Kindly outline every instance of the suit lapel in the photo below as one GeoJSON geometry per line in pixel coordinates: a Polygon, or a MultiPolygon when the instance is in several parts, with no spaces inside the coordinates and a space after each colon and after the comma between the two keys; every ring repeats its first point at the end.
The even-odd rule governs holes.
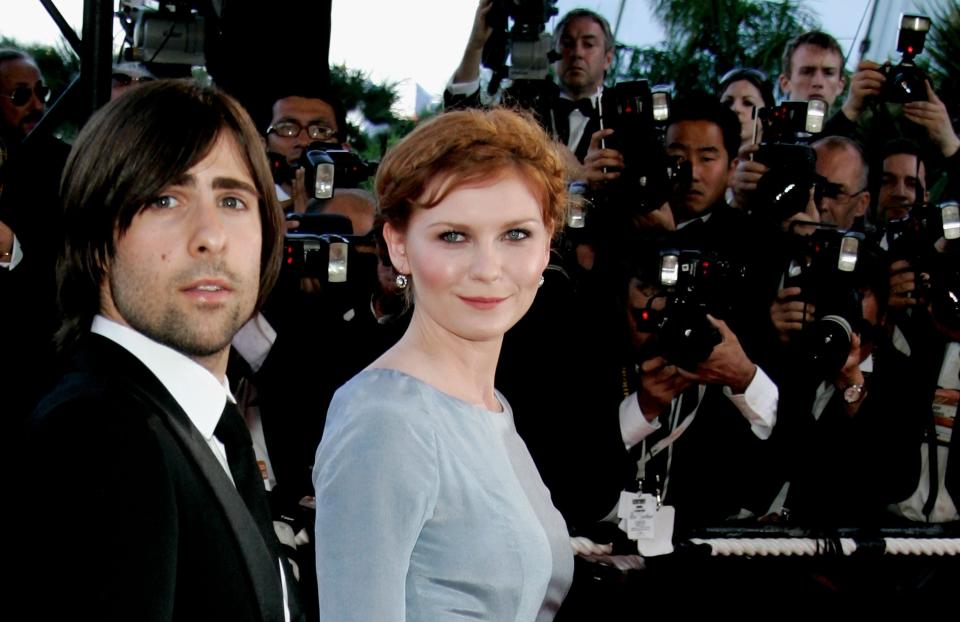
{"type": "Polygon", "coordinates": [[[151,412],[158,415],[151,425],[162,426],[176,438],[185,454],[194,463],[200,476],[205,479],[224,513],[238,543],[252,581],[257,601],[264,621],[283,620],[283,597],[276,559],[239,494],[202,436],[182,409],[154,375],[135,357],[122,347],[103,337],[91,335],[92,344],[98,355],[114,359],[108,368],[124,370],[120,377],[129,388],[132,394],[151,412]],[[127,358],[117,365],[116,358],[127,358]]]}

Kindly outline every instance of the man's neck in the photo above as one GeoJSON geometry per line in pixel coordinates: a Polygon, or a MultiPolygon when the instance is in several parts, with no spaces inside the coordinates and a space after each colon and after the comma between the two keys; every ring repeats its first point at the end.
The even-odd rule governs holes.
{"type": "Polygon", "coordinates": [[[570,99],[575,101],[579,99],[592,97],[600,91],[601,85],[597,85],[583,90],[571,90],[567,87],[561,84],[561,94],[570,99]]]}

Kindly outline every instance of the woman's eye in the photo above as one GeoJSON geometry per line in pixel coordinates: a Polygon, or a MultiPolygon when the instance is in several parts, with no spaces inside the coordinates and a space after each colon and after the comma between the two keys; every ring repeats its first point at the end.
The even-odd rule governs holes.
{"type": "Polygon", "coordinates": [[[465,240],[465,236],[461,232],[455,231],[448,231],[440,234],[440,239],[445,242],[454,243],[461,242],[465,240]]]}
{"type": "Polygon", "coordinates": [[[529,231],[522,229],[510,229],[506,234],[506,238],[511,241],[517,241],[525,239],[529,236],[529,231]]]}

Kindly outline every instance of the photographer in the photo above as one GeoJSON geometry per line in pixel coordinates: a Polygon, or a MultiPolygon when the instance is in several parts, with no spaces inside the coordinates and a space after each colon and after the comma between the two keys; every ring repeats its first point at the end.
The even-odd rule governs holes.
{"type": "MultiPolygon", "coordinates": [[[[554,48],[559,58],[555,69],[560,81],[558,92],[550,104],[549,118],[542,120],[550,133],[567,146],[580,162],[585,157],[592,135],[599,127],[595,113],[605,74],[613,59],[615,42],[608,21],[597,13],[584,9],[574,9],[561,18],[554,32],[554,48]]],[[[494,31],[487,24],[487,17],[494,5],[494,0],[481,0],[463,57],[444,93],[445,106],[480,105],[480,62],[484,47],[494,31]]]]}
{"type": "Polygon", "coordinates": [[[271,106],[269,123],[264,132],[265,143],[274,169],[278,198],[282,202],[293,201],[295,211],[304,212],[309,196],[303,186],[304,173],[300,165],[301,155],[308,146],[315,142],[326,143],[335,148],[343,148],[346,137],[345,111],[339,98],[328,88],[306,86],[292,87],[288,85],[284,90],[279,91],[271,106]]]}
{"type": "Polygon", "coordinates": [[[796,364],[781,386],[780,424],[774,442],[785,444],[790,485],[786,505],[794,519],[826,527],[868,526],[884,523],[885,505],[908,494],[917,475],[915,448],[920,437],[919,415],[923,412],[923,392],[916,369],[893,346],[884,329],[887,284],[882,259],[876,251],[860,249],[852,284],[858,296],[858,317],[849,317],[853,329],[846,358],[838,367],[827,371],[815,365],[796,364]]]}

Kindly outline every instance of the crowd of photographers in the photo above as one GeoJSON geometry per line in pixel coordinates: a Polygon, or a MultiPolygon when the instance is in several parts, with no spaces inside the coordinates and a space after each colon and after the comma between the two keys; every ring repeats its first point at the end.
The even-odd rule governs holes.
{"type": "MultiPolygon", "coordinates": [[[[560,20],[552,41],[558,82],[520,75],[502,95],[481,88],[480,65],[502,32],[490,0],[481,1],[463,58],[444,94],[446,106],[484,105],[498,96],[527,109],[568,148],[575,199],[533,309],[506,337],[496,383],[513,406],[517,425],[572,532],[604,546],[580,551],[586,559],[616,552],[618,503],[647,496],[675,510],[675,533],[749,521],[839,527],[956,521],[960,458],[949,460],[960,384],[960,220],[960,144],[946,106],[912,62],[930,20],[906,17],[901,25],[903,61],[895,66],[863,61],[848,80],[837,41],[823,32],[800,33],[784,50],[778,105],[768,76],[749,67],[728,72],[714,93],[667,93],[642,81],[603,86],[613,55],[614,38],[605,19],[589,10],[573,10],[560,20]]],[[[236,335],[231,373],[261,461],[282,543],[296,550],[310,531],[311,467],[332,392],[402,335],[409,312],[375,228],[375,197],[357,188],[376,168],[345,148],[343,105],[329,89],[297,86],[278,93],[261,127],[289,224],[280,282],[266,307],[236,335]]],[[[10,162],[0,168],[4,183],[0,215],[0,282],[4,299],[25,301],[2,309],[19,362],[42,361],[18,386],[5,387],[3,399],[16,424],[51,377],[48,364],[57,219],[47,198],[43,175],[18,176],[19,144],[42,114],[48,91],[31,57],[7,50],[0,53],[2,137],[10,162]]],[[[144,78],[116,69],[114,81],[127,88],[144,78]]],[[[295,555],[305,576],[313,570],[308,545],[295,555]]],[[[48,158],[64,150],[44,147],[48,158]]]]}

